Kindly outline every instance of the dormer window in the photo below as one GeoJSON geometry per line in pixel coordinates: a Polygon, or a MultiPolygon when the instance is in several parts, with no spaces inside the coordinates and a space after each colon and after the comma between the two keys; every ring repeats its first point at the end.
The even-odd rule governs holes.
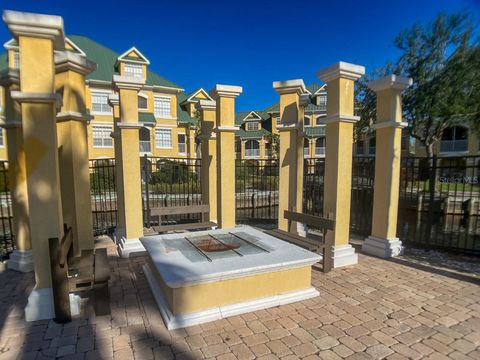
{"type": "Polygon", "coordinates": [[[14,51],[13,54],[13,68],[18,69],[20,66],[20,56],[19,51],[14,51]]]}
{"type": "Polygon", "coordinates": [[[129,63],[125,63],[124,66],[124,72],[126,76],[129,76],[137,78],[143,78],[143,66],[140,64],[129,63]]]}
{"type": "Polygon", "coordinates": [[[250,122],[246,123],[246,130],[249,131],[257,131],[259,128],[259,123],[257,122],[250,122]]]}

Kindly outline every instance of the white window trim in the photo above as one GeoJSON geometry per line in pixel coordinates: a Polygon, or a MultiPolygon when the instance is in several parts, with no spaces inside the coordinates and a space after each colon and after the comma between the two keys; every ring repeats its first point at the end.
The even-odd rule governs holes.
{"type": "Polygon", "coordinates": [[[180,132],[178,133],[177,134],[177,142],[178,154],[184,155],[187,154],[187,137],[186,133],[180,132]],[[180,135],[184,135],[185,137],[185,142],[183,143],[185,146],[185,152],[180,152],[179,148],[180,142],[178,142],[178,136],[180,135]]]}
{"type": "Polygon", "coordinates": [[[154,95],[153,111],[155,118],[164,119],[173,119],[172,112],[172,97],[167,95],[154,95]],[[168,99],[170,103],[170,114],[168,115],[160,114],[162,115],[157,115],[155,112],[155,100],[157,99],[168,99]]]}
{"type": "Polygon", "coordinates": [[[102,146],[96,145],[95,146],[94,139],[94,128],[97,127],[102,127],[107,128],[107,126],[110,130],[110,133],[113,132],[113,124],[98,122],[93,122],[91,123],[92,129],[92,147],[95,148],[104,149],[108,149],[113,148],[113,138],[112,141],[112,145],[107,146],[103,145],[102,146]]]}
{"type": "Polygon", "coordinates": [[[108,112],[102,112],[94,111],[93,108],[93,94],[96,93],[104,93],[110,95],[114,93],[110,90],[101,89],[91,88],[90,88],[90,93],[91,109],[91,114],[94,115],[113,115],[113,108],[110,106],[109,105],[110,111],[108,112]]]}
{"type": "Polygon", "coordinates": [[[123,70],[125,75],[130,76],[137,78],[143,79],[144,75],[144,73],[143,64],[136,63],[132,62],[124,62],[123,70]],[[140,73],[139,71],[138,73],[134,71],[132,72],[127,71],[127,66],[130,66],[135,69],[140,69],[140,73]]]}
{"type": "Polygon", "coordinates": [[[154,129],[155,141],[155,148],[158,149],[173,149],[173,132],[171,127],[157,127],[154,129]],[[158,146],[157,139],[157,130],[168,130],[170,133],[171,142],[171,146],[170,147],[166,147],[158,146]]]}

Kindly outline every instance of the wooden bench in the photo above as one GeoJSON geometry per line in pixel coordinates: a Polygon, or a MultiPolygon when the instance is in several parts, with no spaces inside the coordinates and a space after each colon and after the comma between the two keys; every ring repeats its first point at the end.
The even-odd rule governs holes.
{"type": "Polygon", "coordinates": [[[333,266],[332,254],[333,240],[333,236],[327,236],[328,231],[334,231],[335,221],[333,220],[287,210],[284,212],[284,216],[288,221],[288,232],[278,229],[270,230],[265,232],[270,235],[316,253],[321,253],[323,258],[323,272],[329,272],[333,266]],[[302,237],[297,234],[296,228],[292,229],[293,222],[297,222],[321,230],[321,235],[318,235],[307,233],[307,237],[302,237]]]}
{"type": "Polygon", "coordinates": [[[55,309],[55,321],[63,323],[71,320],[69,293],[76,292],[93,290],[94,296],[94,306],[96,315],[106,315],[110,314],[110,301],[109,296],[108,283],[110,276],[107,253],[105,248],[92,250],[82,250],[80,257],[73,257],[73,235],[72,228],[64,225],[64,235],[60,241],[58,238],[49,238],[49,247],[53,293],[55,309]]]}
{"type": "Polygon", "coordinates": [[[153,229],[157,232],[178,231],[185,230],[202,229],[211,228],[217,226],[216,222],[206,221],[206,219],[210,211],[209,205],[189,205],[187,206],[156,207],[150,209],[150,217],[158,217],[158,226],[153,226],[153,229]],[[181,215],[183,214],[201,214],[201,222],[187,223],[176,224],[166,225],[162,225],[162,217],[169,215],[181,215]]]}

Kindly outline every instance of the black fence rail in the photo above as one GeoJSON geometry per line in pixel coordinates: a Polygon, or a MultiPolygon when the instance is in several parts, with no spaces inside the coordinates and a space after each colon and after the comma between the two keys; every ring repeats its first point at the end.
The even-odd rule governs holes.
{"type": "Polygon", "coordinates": [[[325,162],[325,158],[306,158],[304,161],[304,172],[303,195],[303,212],[307,214],[318,216],[323,216],[324,188],[325,162]]]}
{"type": "Polygon", "coordinates": [[[91,197],[92,210],[93,230],[95,236],[106,234],[112,234],[117,224],[117,197],[115,177],[115,159],[109,158],[107,159],[99,159],[89,160],[90,177],[91,197]]]}
{"type": "Polygon", "coordinates": [[[8,178],[8,161],[0,161],[0,262],[8,258],[10,253],[15,249],[15,245],[13,227],[13,221],[11,205],[11,197],[8,178]]]}
{"type": "Polygon", "coordinates": [[[235,176],[236,178],[236,192],[235,196],[236,200],[236,219],[238,223],[263,223],[276,222],[278,218],[278,197],[279,175],[279,167],[278,160],[236,160],[235,176]]]}
{"type": "Polygon", "coordinates": [[[351,200],[350,225],[350,230],[355,233],[363,236],[367,236],[371,234],[372,223],[373,203],[375,168],[375,156],[360,156],[352,158],[352,177],[351,200]]]}
{"type": "MultiPolygon", "coordinates": [[[[153,157],[144,156],[141,160],[142,182],[142,199],[144,222],[147,227],[158,225],[158,219],[151,216],[150,209],[157,207],[182,206],[195,205],[202,204],[201,181],[201,159],[193,158],[153,157]]],[[[201,214],[184,214],[180,215],[169,215],[162,219],[162,224],[170,223],[193,222],[201,220],[201,214]]]]}
{"type": "Polygon", "coordinates": [[[402,241],[432,248],[441,248],[463,252],[480,254],[480,157],[472,156],[464,157],[441,157],[426,158],[416,157],[402,158],[399,212],[397,233],[402,241]]]}

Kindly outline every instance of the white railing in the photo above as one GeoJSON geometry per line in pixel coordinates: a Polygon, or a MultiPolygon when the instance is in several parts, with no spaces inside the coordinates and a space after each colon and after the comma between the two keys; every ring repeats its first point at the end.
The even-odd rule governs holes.
{"type": "Polygon", "coordinates": [[[466,152],[468,149],[468,140],[441,140],[440,147],[440,151],[443,152],[466,152]]]}
{"type": "Polygon", "coordinates": [[[248,159],[252,159],[259,158],[260,156],[260,149],[245,149],[245,158],[248,159]]]}
{"type": "Polygon", "coordinates": [[[316,147],[315,150],[315,154],[316,156],[320,156],[325,155],[325,147],[316,147]]]}
{"type": "Polygon", "coordinates": [[[151,145],[150,141],[141,141],[143,140],[139,141],[139,145],[140,153],[151,153],[151,145]]]}

